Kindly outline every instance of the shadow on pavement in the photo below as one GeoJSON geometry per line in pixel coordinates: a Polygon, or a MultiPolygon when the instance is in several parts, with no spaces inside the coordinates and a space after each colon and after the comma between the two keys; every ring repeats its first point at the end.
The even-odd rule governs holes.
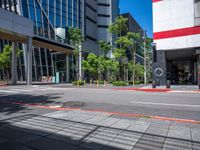
{"type": "Polygon", "coordinates": [[[54,94],[42,95],[24,94],[16,94],[8,95],[0,94],[0,113],[3,113],[7,115],[11,114],[16,113],[23,110],[32,110],[26,106],[22,105],[12,104],[8,102],[15,102],[28,104],[32,104],[49,105],[58,105],[59,103],[60,102],[56,102],[55,99],[60,98],[59,94],[54,94]]]}
{"type": "Polygon", "coordinates": [[[100,149],[114,150],[131,149],[150,150],[148,149],[156,150],[163,149],[164,142],[168,141],[168,145],[164,149],[175,149],[178,147],[184,149],[191,149],[191,144],[195,145],[199,145],[200,143],[193,141],[192,142],[188,140],[173,138],[168,138],[156,134],[152,134],[137,132],[110,127],[100,126],[92,124],[78,122],[44,116],[32,115],[22,115],[22,116],[4,120],[0,121],[0,149],[5,150],[72,150],[77,149],[84,150],[89,149],[93,150],[100,149]]]}

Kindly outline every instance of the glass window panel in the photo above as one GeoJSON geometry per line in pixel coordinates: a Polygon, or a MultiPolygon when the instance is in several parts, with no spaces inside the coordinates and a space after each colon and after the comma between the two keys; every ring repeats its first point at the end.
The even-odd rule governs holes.
{"type": "Polygon", "coordinates": [[[29,18],[28,12],[28,8],[27,1],[23,1],[22,3],[23,15],[25,17],[29,18]]]}

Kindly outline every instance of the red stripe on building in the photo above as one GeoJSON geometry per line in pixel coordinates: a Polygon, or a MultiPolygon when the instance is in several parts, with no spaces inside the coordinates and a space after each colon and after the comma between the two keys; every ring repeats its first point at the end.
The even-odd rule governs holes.
{"type": "Polygon", "coordinates": [[[154,33],[154,40],[156,40],[168,38],[173,38],[177,37],[186,36],[200,34],[200,26],[196,27],[193,27],[178,29],[166,31],[158,32],[154,33]]]}
{"type": "Polygon", "coordinates": [[[153,3],[162,1],[160,0],[152,0],[153,3]]]}

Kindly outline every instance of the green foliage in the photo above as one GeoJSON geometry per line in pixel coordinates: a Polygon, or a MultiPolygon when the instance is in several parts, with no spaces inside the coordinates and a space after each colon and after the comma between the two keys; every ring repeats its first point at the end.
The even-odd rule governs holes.
{"type": "Polygon", "coordinates": [[[5,46],[2,53],[0,55],[0,69],[8,70],[11,66],[11,46],[9,45],[5,45],[5,46]]]}
{"type": "Polygon", "coordinates": [[[96,75],[98,70],[97,71],[98,67],[98,58],[95,54],[91,53],[87,56],[87,59],[82,62],[82,69],[87,72],[91,74],[91,76],[95,78],[96,75]]]}
{"type": "Polygon", "coordinates": [[[72,27],[69,27],[68,31],[70,40],[71,42],[74,46],[78,46],[84,42],[84,37],[82,35],[81,29],[72,27]]]}
{"type": "MultiPolygon", "coordinates": [[[[0,55],[0,69],[2,69],[6,70],[10,68],[11,67],[11,63],[12,49],[11,50],[12,46],[8,45],[5,45],[5,46],[2,53],[0,55]]],[[[19,57],[21,55],[22,51],[23,50],[17,49],[17,57],[19,57]]]]}
{"type": "Polygon", "coordinates": [[[112,59],[108,59],[108,61],[107,59],[105,63],[106,65],[106,69],[108,73],[108,78],[110,82],[117,80],[116,79],[116,77],[119,71],[119,62],[112,59]]]}
{"type": "Polygon", "coordinates": [[[115,81],[111,83],[114,85],[112,86],[127,86],[127,82],[119,81],[115,81]]]}
{"type": "MultiPolygon", "coordinates": [[[[137,85],[141,84],[141,81],[140,80],[136,80],[135,79],[134,84],[137,85]]],[[[129,85],[133,85],[133,81],[129,81],[129,85]]]]}
{"type": "Polygon", "coordinates": [[[109,43],[102,40],[101,39],[98,43],[99,47],[101,51],[101,55],[105,57],[106,57],[106,56],[108,53],[112,48],[112,47],[109,43]]]}
{"type": "Polygon", "coordinates": [[[73,85],[78,86],[84,85],[84,81],[78,80],[77,81],[73,81],[72,83],[73,85]]]}
{"type": "Polygon", "coordinates": [[[135,67],[135,74],[136,78],[142,78],[144,74],[144,66],[139,64],[136,64],[135,67]]]}
{"type": "Polygon", "coordinates": [[[79,52],[81,45],[84,41],[84,37],[82,35],[81,29],[72,27],[69,27],[68,31],[70,42],[74,47],[73,54],[74,54],[75,62],[74,68],[76,71],[76,77],[78,80],[78,66],[79,62],[78,55],[79,57],[79,52]]]}
{"type": "Polygon", "coordinates": [[[113,24],[109,26],[108,30],[109,32],[118,36],[122,36],[122,34],[126,34],[126,33],[128,29],[127,25],[128,19],[121,16],[118,16],[115,20],[113,24]]]}

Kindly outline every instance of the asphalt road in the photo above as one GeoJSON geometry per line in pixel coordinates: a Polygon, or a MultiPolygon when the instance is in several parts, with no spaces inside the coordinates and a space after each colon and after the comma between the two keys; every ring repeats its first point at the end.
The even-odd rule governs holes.
{"type": "Polygon", "coordinates": [[[44,103],[50,105],[59,105],[64,102],[73,101],[79,102],[83,102],[86,104],[80,108],[85,109],[95,109],[107,111],[112,112],[119,112],[128,113],[141,114],[155,116],[170,117],[183,119],[187,119],[200,120],[200,93],[156,93],[133,91],[119,91],[111,89],[99,89],[77,88],[70,88],[48,87],[38,86],[30,87],[21,86],[17,87],[0,87],[0,101],[21,101],[27,103],[44,103]]]}

